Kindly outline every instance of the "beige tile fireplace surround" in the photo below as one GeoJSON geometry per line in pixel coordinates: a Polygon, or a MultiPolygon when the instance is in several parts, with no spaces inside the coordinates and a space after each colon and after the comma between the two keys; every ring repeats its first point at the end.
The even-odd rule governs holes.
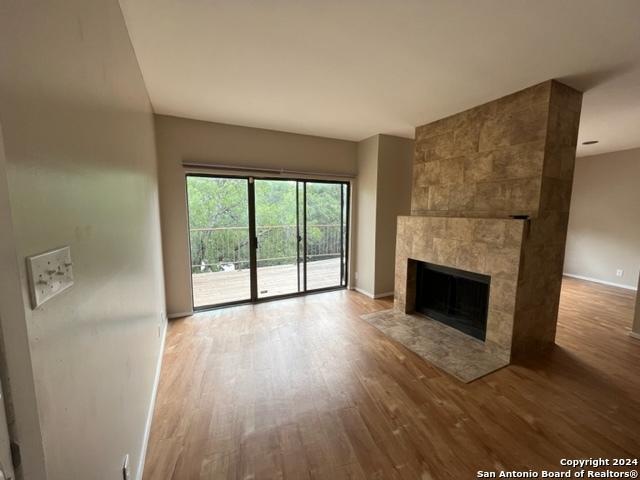
{"type": "Polygon", "coordinates": [[[397,313],[413,313],[415,305],[416,262],[421,261],[490,276],[490,287],[485,349],[508,363],[514,358],[535,356],[554,343],[555,334],[582,94],[558,81],[548,81],[472,109],[417,128],[414,160],[411,216],[398,217],[396,250],[395,307],[397,313]]]}

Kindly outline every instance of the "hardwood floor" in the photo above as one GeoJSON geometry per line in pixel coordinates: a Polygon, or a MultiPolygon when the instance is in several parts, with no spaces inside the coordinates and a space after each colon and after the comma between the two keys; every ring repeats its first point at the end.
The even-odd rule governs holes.
{"type": "Polygon", "coordinates": [[[257,305],[218,310],[171,322],[143,478],[150,480],[281,478],[290,479],[472,479],[478,470],[544,469],[565,470],[558,465],[561,458],[640,457],[640,341],[629,336],[635,293],[568,278],[564,281],[556,349],[545,358],[528,364],[511,366],[466,385],[433,367],[359,318],[361,314],[391,307],[390,299],[372,300],[355,292],[339,291],[257,305]]]}

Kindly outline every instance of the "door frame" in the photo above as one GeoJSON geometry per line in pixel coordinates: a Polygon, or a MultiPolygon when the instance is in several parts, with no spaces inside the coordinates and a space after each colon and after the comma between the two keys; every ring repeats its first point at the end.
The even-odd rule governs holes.
{"type": "Polygon", "coordinates": [[[185,172],[185,193],[187,212],[187,229],[188,261],[192,308],[194,312],[199,312],[240,305],[254,304],[312,294],[347,289],[349,281],[349,251],[350,231],[351,181],[281,176],[227,174],[192,172],[185,172]],[[247,181],[248,205],[249,248],[250,252],[249,264],[250,272],[250,298],[212,305],[194,306],[194,296],[191,252],[191,238],[189,220],[188,177],[237,179],[247,181]],[[297,275],[300,276],[300,259],[302,259],[304,275],[302,289],[296,292],[259,298],[257,292],[257,253],[255,207],[255,179],[259,180],[292,181],[297,181],[296,208],[297,230],[300,231],[299,204],[299,188],[302,184],[303,198],[303,217],[302,221],[303,239],[303,253],[301,257],[298,249],[297,275]],[[344,241],[341,245],[342,254],[340,268],[341,272],[340,285],[313,289],[307,289],[307,254],[306,187],[307,183],[324,183],[342,185],[346,190],[346,198],[341,188],[341,209],[346,223],[341,223],[341,228],[345,229],[341,236],[344,241]]]}

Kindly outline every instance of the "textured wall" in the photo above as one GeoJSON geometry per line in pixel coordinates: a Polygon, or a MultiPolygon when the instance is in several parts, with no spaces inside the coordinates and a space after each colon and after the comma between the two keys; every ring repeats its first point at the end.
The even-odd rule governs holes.
{"type": "Polygon", "coordinates": [[[152,110],[117,0],[71,1],[26,1],[1,3],[0,27],[0,112],[5,146],[10,202],[22,293],[12,299],[20,303],[26,322],[41,435],[35,428],[19,438],[24,457],[25,478],[36,480],[78,479],[107,480],[121,478],[124,455],[129,452],[132,478],[137,478],[158,363],[165,319],[156,162],[152,110]],[[63,245],[70,245],[74,264],[75,285],[35,310],[30,309],[24,258],[63,245]],[[44,446],[46,476],[33,464],[30,450],[44,446]]]}

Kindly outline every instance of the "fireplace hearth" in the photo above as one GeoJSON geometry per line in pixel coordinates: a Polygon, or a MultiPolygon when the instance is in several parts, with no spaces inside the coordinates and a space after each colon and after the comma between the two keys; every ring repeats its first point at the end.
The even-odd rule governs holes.
{"type": "Polygon", "coordinates": [[[489,298],[490,276],[449,267],[418,261],[416,275],[416,300],[415,311],[483,341],[485,341],[489,298]]]}

